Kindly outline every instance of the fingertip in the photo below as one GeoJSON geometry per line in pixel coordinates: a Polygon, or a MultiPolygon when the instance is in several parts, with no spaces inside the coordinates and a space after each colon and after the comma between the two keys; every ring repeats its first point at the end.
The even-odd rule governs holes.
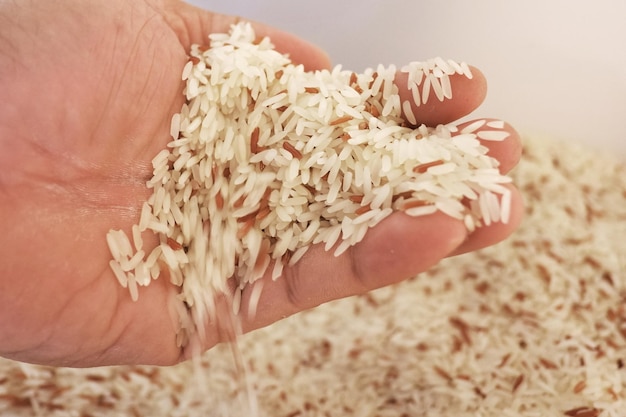
{"type": "Polygon", "coordinates": [[[276,50],[289,56],[293,63],[302,64],[307,71],[311,71],[330,68],[331,62],[329,55],[319,47],[290,33],[268,25],[249,19],[245,19],[238,16],[214,13],[184,2],[177,2],[175,7],[171,8],[165,16],[170,25],[178,36],[185,49],[189,49],[192,44],[206,45],[209,41],[209,35],[213,33],[225,33],[229,31],[232,25],[245,21],[250,22],[257,37],[269,37],[276,50]]]}
{"type": "MultiPolygon", "coordinates": [[[[452,93],[450,98],[443,97],[441,101],[432,90],[426,101],[417,103],[408,87],[408,73],[398,72],[394,81],[398,87],[401,102],[409,101],[412,110],[418,125],[424,124],[433,127],[437,125],[450,123],[472,112],[484,101],[487,93],[487,82],[483,73],[477,67],[469,66],[471,74],[454,74],[449,76],[450,88],[452,93]]],[[[423,83],[419,89],[419,95],[423,97],[423,83]]]]}
{"type": "Polygon", "coordinates": [[[500,163],[499,169],[501,173],[506,174],[518,164],[522,156],[523,148],[521,138],[518,132],[512,125],[505,121],[502,130],[508,132],[509,134],[507,138],[501,141],[489,142],[482,142],[489,148],[488,155],[497,159],[500,163]]]}
{"type": "Polygon", "coordinates": [[[520,135],[512,125],[507,122],[501,120],[490,118],[483,118],[468,121],[457,125],[458,133],[455,134],[468,133],[475,134],[476,136],[488,150],[488,155],[498,160],[500,165],[498,167],[501,173],[505,174],[518,164],[523,150],[520,135]]]}

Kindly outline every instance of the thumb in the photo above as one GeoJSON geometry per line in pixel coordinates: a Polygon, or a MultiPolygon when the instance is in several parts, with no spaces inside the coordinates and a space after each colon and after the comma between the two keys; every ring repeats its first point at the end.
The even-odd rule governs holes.
{"type": "Polygon", "coordinates": [[[322,244],[314,245],[297,264],[287,267],[281,279],[273,280],[269,271],[262,279],[243,289],[241,307],[244,320],[242,324],[245,332],[262,327],[288,316],[330,301],[363,293],[399,282],[423,272],[450,254],[467,238],[467,232],[462,222],[441,213],[436,213],[426,216],[411,217],[403,213],[394,213],[370,230],[362,241],[338,257],[326,251],[322,244]],[[254,314],[249,314],[250,302],[258,285],[262,286],[254,314]]]}
{"type": "MultiPolygon", "coordinates": [[[[185,50],[189,50],[192,44],[208,44],[208,34],[215,33],[223,33],[228,32],[230,26],[244,20],[237,16],[225,15],[211,12],[191,5],[178,0],[170,0],[165,7],[165,18],[176,33],[185,50]]],[[[301,64],[309,71],[329,68],[331,64],[329,56],[320,48],[296,36],[273,27],[258,22],[250,21],[258,38],[269,37],[277,50],[282,53],[288,55],[294,64],[301,64]]]]}

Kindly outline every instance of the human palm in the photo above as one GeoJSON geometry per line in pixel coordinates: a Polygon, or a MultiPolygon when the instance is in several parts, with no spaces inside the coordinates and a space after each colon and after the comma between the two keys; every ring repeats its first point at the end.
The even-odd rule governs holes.
{"type": "MultiPolygon", "coordinates": [[[[0,4],[0,249],[0,355],[24,361],[73,366],[131,363],[171,364],[185,358],[190,352],[176,346],[177,319],[176,290],[164,277],[141,289],[138,302],[133,302],[109,271],[105,234],[110,228],[129,231],[150,191],[144,185],[151,175],[151,159],[167,145],[170,119],[183,103],[181,73],[191,43],[206,43],[208,33],[226,30],[235,19],[204,12],[174,0],[128,0],[42,2],[18,0],[0,4]]],[[[440,214],[417,219],[396,213],[371,231],[363,242],[338,259],[316,247],[276,282],[266,279],[256,316],[242,319],[245,332],[331,299],[356,294],[415,275],[449,254],[478,248],[503,239],[519,222],[519,199],[515,196],[512,222],[483,229],[468,238],[461,223],[440,214]]],[[[257,25],[257,33],[271,36],[278,49],[291,54],[293,60],[313,69],[329,66],[326,56],[315,48],[281,32],[257,25]]],[[[423,121],[447,122],[472,110],[482,99],[484,88],[481,78],[464,86],[465,99],[451,102],[430,115],[422,107],[423,121]]],[[[506,171],[516,162],[520,152],[516,134],[492,151],[506,171]]],[[[219,325],[208,323],[201,348],[206,349],[228,337],[219,325]]],[[[251,292],[245,291],[244,304],[251,292]]]]}

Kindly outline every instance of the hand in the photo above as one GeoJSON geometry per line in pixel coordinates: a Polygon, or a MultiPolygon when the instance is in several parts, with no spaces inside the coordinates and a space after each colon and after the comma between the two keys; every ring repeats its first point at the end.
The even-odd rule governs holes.
{"type": "MultiPolygon", "coordinates": [[[[22,361],[65,366],[91,366],[111,364],[174,364],[190,355],[176,346],[175,287],[162,278],[141,289],[138,302],[134,302],[111,274],[105,236],[109,229],[129,230],[137,222],[142,204],[150,194],[144,183],[151,177],[151,160],[169,141],[169,120],[183,103],[181,74],[191,43],[206,43],[208,33],[226,31],[236,19],[203,11],[175,0],[69,0],[53,2],[17,0],[0,3],[0,231],[0,355],[22,361]]],[[[522,206],[515,189],[511,222],[483,228],[468,236],[462,223],[440,214],[415,219],[397,212],[371,230],[362,243],[337,258],[316,246],[279,280],[263,279],[264,286],[255,317],[249,320],[244,307],[242,326],[246,332],[336,298],[358,294],[411,277],[450,255],[490,245],[506,237],[518,225],[522,206]]],[[[423,106],[415,111],[428,124],[449,122],[472,111],[483,99],[486,88],[483,76],[478,71],[472,81],[457,80],[455,98],[436,107],[423,106]]],[[[315,47],[275,29],[255,24],[258,36],[270,36],[277,48],[310,70],[329,67],[328,57],[315,47]]],[[[508,125],[512,136],[504,142],[487,144],[506,172],[516,163],[520,153],[519,138],[508,125]]],[[[201,349],[207,349],[228,337],[216,323],[208,323],[201,349]]],[[[244,291],[242,305],[250,298],[252,286],[244,291]]]]}

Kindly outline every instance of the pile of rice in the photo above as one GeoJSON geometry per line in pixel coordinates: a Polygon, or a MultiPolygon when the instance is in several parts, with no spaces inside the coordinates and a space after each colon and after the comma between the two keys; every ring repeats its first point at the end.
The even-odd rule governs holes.
{"type": "Polygon", "coordinates": [[[610,157],[569,143],[536,138],[525,138],[524,158],[512,174],[526,201],[527,215],[520,229],[508,240],[488,249],[445,260],[437,267],[409,281],[362,296],[337,301],[297,315],[239,338],[239,349],[249,370],[245,379],[236,369],[230,346],[220,345],[200,357],[204,381],[195,380],[192,362],[166,368],[141,366],[88,369],[50,368],[0,360],[0,416],[248,416],[247,383],[255,389],[261,415],[287,417],[342,415],[367,416],[515,417],[534,416],[622,417],[626,415],[626,276],[626,254],[621,243],[626,233],[626,166],[610,157]]]}
{"type": "MultiPolygon", "coordinates": [[[[382,67],[359,74],[337,68],[309,73],[275,50],[269,38],[257,40],[250,24],[239,23],[227,34],[212,34],[209,49],[192,48],[191,59],[184,69],[186,103],[171,122],[172,142],[153,159],[153,176],[147,185],[154,192],[143,207],[139,223],[133,227],[131,239],[122,231],[112,231],[106,236],[113,259],[110,265],[121,285],[128,288],[133,300],[139,296],[138,287],[147,285],[165,269],[173,283],[181,287],[181,295],[197,324],[204,322],[216,291],[225,291],[229,277],[235,278],[234,311],[238,311],[241,289],[271,269],[274,280],[280,277],[284,265],[297,263],[311,245],[319,243],[337,256],[363,239],[368,229],[398,209],[415,216],[441,211],[464,221],[469,231],[486,224],[508,220],[511,192],[503,185],[511,179],[500,174],[497,161],[487,155],[487,148],[478,140],[504,140],[508,135],[501,121],[480,120],[460,130],[454,125],[433,127],[407,125],[416,121],[410,101],[401,101],[395,81],[396,67],[382,67]],[[156,248],[144,248],[143,233],[155,233],[161,242],[156,248]]],[[[399,70],[407,74],[413,104],[421,105],[434,97],[441,101],[452,98],[451,76],[473,76],[467,64],[439,58],[424,62],[414,62],[399,70]]]]}

